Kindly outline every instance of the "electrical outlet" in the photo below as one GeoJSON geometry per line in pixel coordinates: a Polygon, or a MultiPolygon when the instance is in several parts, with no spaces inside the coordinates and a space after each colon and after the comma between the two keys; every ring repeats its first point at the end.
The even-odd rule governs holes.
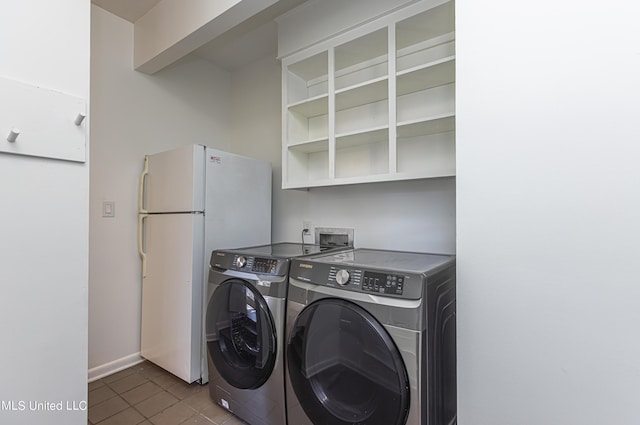
{"type": "Polygon", "coordinates": [[[311,220],[304,220],[303,223],[303,232],[307,234],[310,234],[312,230],[313,225],[311,220]]]}

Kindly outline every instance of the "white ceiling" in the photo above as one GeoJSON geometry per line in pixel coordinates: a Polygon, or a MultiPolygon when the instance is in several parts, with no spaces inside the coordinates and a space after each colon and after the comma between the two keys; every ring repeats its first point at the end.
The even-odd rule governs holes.
{"type": "MultiPolygon", "coordinates": [[[[238,69],[260,58],[270,55],[277,56],[277,26],[273,19],[307,0],[279,0],[277,3],[244,23],[199,48],[193,52],[196,56],[213,63],[226,70],[231,71],[238,69]]],[[[125,20],[134,23],[162,0],[92,0],[92,3],[125,20]]]]}

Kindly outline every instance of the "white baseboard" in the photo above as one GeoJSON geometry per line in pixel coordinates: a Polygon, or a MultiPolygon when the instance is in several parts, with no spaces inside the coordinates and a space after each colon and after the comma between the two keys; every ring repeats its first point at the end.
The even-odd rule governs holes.
{"type": "Polygon", "coordinates": [[[97,367],[93,368],[88,371],[88,382],[92,382],[99,379],[140,363],[144,361],[144,357],[143,359],[138,352],[133,354],[129,355],[97,367]]]}

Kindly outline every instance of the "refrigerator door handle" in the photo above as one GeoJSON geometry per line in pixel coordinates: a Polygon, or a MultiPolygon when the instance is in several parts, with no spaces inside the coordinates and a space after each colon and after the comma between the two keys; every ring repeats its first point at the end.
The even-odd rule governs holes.
{"type": "Polygon", "coordinates": [[[144,196],[144,187],[145,177],[149,174],[148,161],[148,155],[145,155],[144,160],[144,165],[143,170],[140,176],[139,189],[139,200],[138,198],[139,206],[139,214],[145,214],[149,212],[143,208],[144,196]]]}
{"type": "Polygon", "coordinates": [[[142,261],[142,279],[146,278],[146,262],[147,264],[146,252],[144,251],[143,238],[143,225],[144,219],[148,218],[148,214],[140,213],[138,219],[138,251],[142,261]]]}

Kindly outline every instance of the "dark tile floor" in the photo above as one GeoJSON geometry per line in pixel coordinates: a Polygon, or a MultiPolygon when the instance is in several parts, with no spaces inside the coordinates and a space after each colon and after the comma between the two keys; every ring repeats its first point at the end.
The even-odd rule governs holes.
{"type": "Polygon", "coordinates": [[[139,424],[170,425],[192,425],[196,424],[217,425],[241,425],[245,423],[214,403],[210,398],[208,385],[189,384],[149,362],[147,361],[90,383],[88,389],[88,425],[135,425],[139,424]]]}

